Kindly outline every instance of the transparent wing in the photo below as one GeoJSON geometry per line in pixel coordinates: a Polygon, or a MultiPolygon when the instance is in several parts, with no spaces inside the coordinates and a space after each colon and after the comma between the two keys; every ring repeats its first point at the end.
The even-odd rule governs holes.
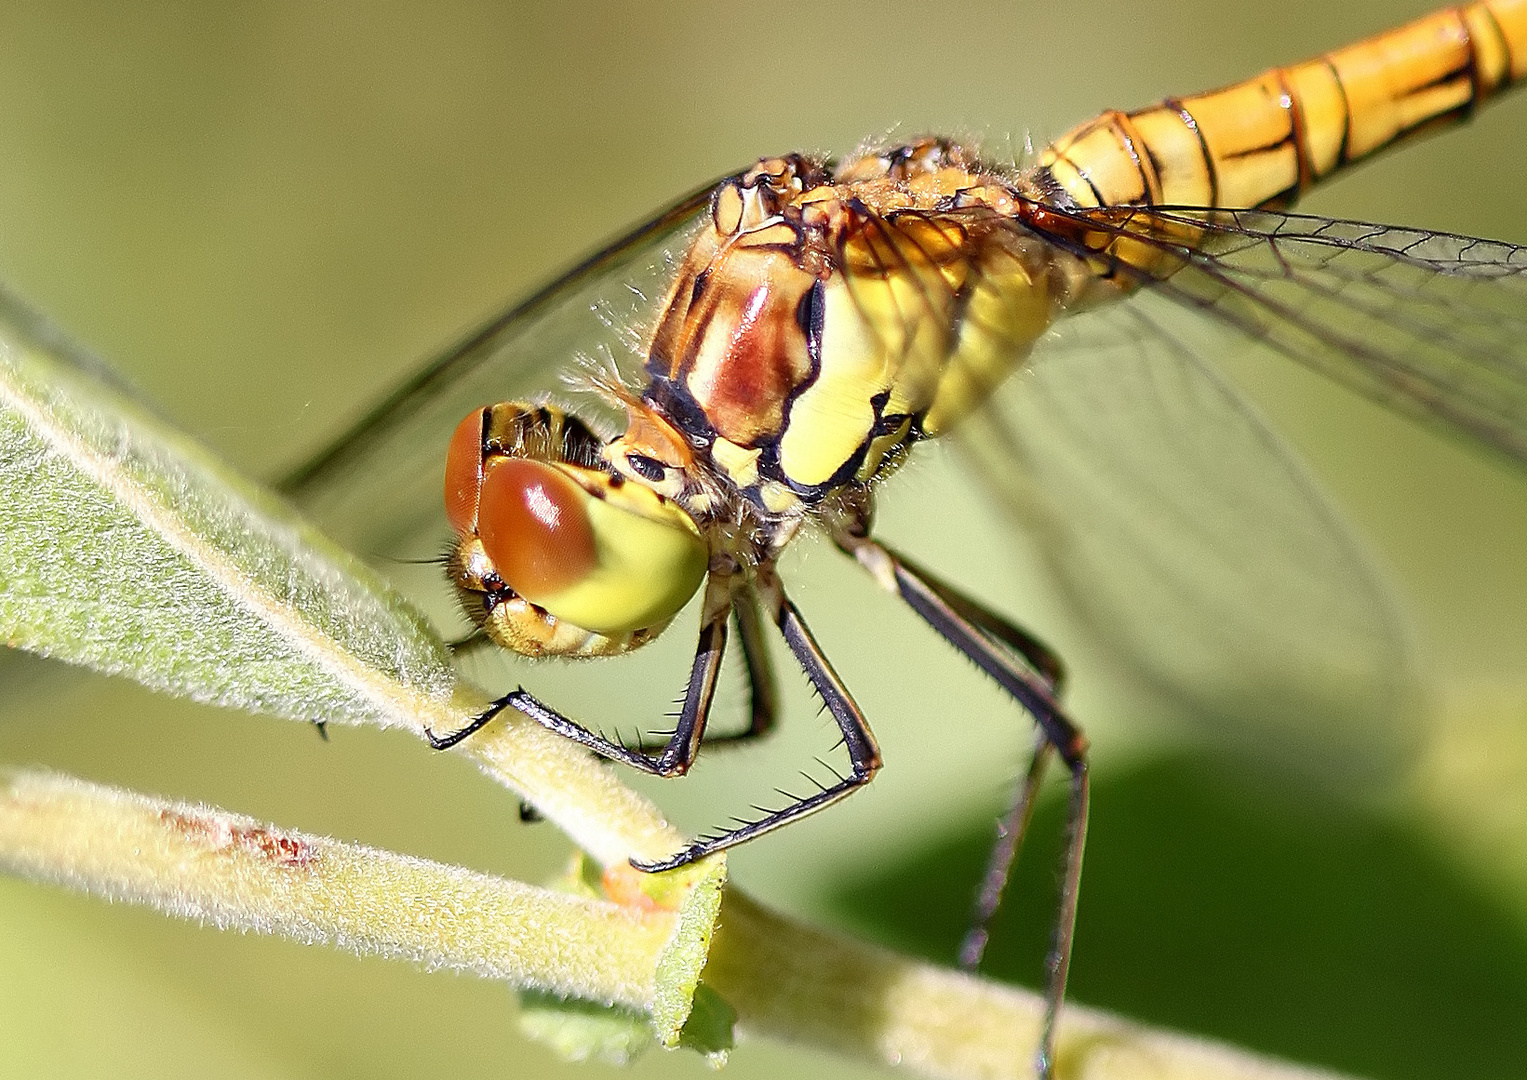
{"type": "Polygon", "coordinates": [[[1410,693],[1404,624],[1360,546],[1277,438],[1204,358],[1264,344],[1396,410],[1527,463],[1527,250],[1498,242],[1265,211],[1124,208],[1055,213],[1078,231],[1049,239],[1140,288],[1120,303],[1066,317],[1034,353],[1032,373],[1013,381],[972,429],[971,442],[988,488],[1033,530],[1070,605],[1147,679],[1181,705],[1248,734],[1271,727],[1299,735],[1285,744],[1296,753],[1340,755],[1351,765],[1370,747],[1395,744],[1410,693]]]}
{"type": "Polygon", "coordinates": [[[1151,290],[1260,341],[1401,413],[1454,431],[1527,463],[1527,248],[1461,236],[1266,211],[1128,208],[1077,212],[1071,220],[1170,257],[1157,265],[1115,259],[1113,270],[1148,284],[1151,290]],[[1194,237],[1191,247],[1170,240],[1186,234],[1194,237]]]}
{"type": "Polygon", "coordinates": [[[1202,321],[1149,291],[1125,303],[1069,317],[1035,351],[1031,365],[960,431],[988,491],[1035,542],[1068,608],[1135,677],[1147,683],[1179,713],[1255,750],[1292,756],[1328,775],[1349,776],[1390,766],[1408,744],[1414,701],[1407,632],[1385,585],[1361,547],[1288,449],[1188,342],[1203,335],[1202,321]]]}
{"type": "Polygon", "coordinates": [[[497,318],[434,361],[280,486],[336,539],[363,553],[401,558],[430,554],[448,533],[441,494],[445,447],[455,427],[472,408],[505,400],[542,399],[582,360],[622,364],[632,359],[642,326],[661,302],[676,252],[682,250],[689,227],[707,204],[714,183],[697,190],[497,318]]]}

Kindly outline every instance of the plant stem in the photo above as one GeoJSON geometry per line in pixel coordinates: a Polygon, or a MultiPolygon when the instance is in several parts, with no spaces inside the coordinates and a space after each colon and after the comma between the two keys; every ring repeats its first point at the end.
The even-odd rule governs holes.
{"type": "Polygon", "coordinates": [[[45,773],[0,773],[0,869],[117,900],[144,904],[183,918],[412,961],[431,967],[447,967],[564,995],[649,1009],[653,1002],[657,964],[676,927],[676,916],[538,888],[412,857],[283,830],[210,808],[156,800],[45,773]]]}
{"type": "MultiPolygon", "coordinates": [[[[682,915],[650,906],[618,904],[537,888],[423,860],[282,830],[221,811],[144,797],[39,772],[0,773],[0,869],[118,900],[141,903],[181,917],[474,973],[567,996],[652,1011],[664,956],[673,956],[682,915]]],[[[1043,1001],[1035,994],[922,963],[788,920],[728,888],[702,979],[736,1010],[742,1033],[816,1045],[852,1059],[898,1065],[916,1075],[960,1080],[1030,1078],[1043,1001]]],[[[1070,1005],[1062,1013],[1056,1075],[1094,1080],[1335,1080],[1332,1076],[1070,1005]]]]}
{"type": "MultiPolygon", "coordinates": [[[[1039,994],[914,961],[868,944],[796,923],[729,889],[725,893],[710,957],[701,977],[737,1010],[741,1033],[818,1046],[852,1059],[885,1062],[917,1075],[952,1080],[1031,1080],[1044,1003],[1039,994]]],[[[1337,1080],[1336,1075],[1262,1058],[1234,1048],[1134,1023],[1102,1012],[1067,1004],[1061,1014],[1056,1065],[1056,1077],[1112,1080],[1337,1080]]]]}

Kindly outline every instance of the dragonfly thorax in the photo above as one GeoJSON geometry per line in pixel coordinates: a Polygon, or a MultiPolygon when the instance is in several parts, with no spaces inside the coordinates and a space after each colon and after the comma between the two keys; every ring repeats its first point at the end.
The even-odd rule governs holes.
{"type": "Polygon", "coordinates": [[[978,403],[1018,364],[1064,302],[1055,251],[1014,224],[1013,211],[1022,199],[1016,181],[981,167],[973,155],[952,143],[930,139],[831,166],[800,156],[766,159],[716,188],[708,216],[685,255],[648,344],[646,402],[681,432],[731,486],[768,514],[816,505],[843,487],[871,484],[892,470],[915,441],[941,433],[978,403]]]}

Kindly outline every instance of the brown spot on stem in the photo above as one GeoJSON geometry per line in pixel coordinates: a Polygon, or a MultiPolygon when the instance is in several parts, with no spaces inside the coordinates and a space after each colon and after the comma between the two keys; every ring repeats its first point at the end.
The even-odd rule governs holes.
{"type": "Polygon", "coordinates": [[[309,842],[262,825],[238,824],[214,815],[193,814],[167,810],[159,813],[160,820],[191,841],[217,851],[234,848],[284,867],[303,867],[315,860],[317,852],[309,842]]]}

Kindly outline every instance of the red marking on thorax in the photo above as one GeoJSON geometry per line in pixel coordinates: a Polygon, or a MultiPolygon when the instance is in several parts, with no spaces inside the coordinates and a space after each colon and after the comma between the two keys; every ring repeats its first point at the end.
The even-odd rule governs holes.
{"type": "Polygon", "coordinates": [[[726,335],[722,348],[706,354],[716,357],[707,367],[695,366],[687,374],[686,385],[719,434],[740,445],[753,445],[777,434],[783,423],[783,404],[811,370],[806,342],[794,315],[801,298],[796,279],[780,282],[766,279],[735,300],[729,296],[720,299],[706,333],[726,335]]]}

